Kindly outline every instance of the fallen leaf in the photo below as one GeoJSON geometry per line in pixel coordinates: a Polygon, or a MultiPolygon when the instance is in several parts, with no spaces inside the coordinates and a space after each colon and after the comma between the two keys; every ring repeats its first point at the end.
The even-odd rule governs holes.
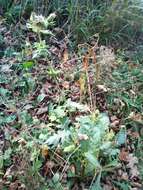
{"type": "Polygon", "coordinates": [[[62,85],[65,89],[69,89],[69,82],[68,81],[64,81],[62,84],[62,85]]]}
{"type": "Polygon", "coordinates": [[[128,181],[129,178],[127,172],[123,172],[122,177],[121,175],[121,179],[126,180],[124,181],[128,181]]]}
{"type": "Polygon", "coordinates": [[[63,57],[62,61],[65,62],[67,62],[69,57],[67,48],[66,47],[63,53],[63,57]]]}
{"type": "Polygon", "coordinates": [[[125,148],[122,148],[120,152],[119,159],[122,161],[127,161],[128,159],[128,153],[129,155],[128,150],[127,152],[125,148]]]}
{"type": "Polygon", "coordinates": [[[36,115],[40,115],[47,112],[48,110],[48,108],[46,107],[42,107],[44,108],[39,108],[36,114],[36,115]]]}
{"type": "Polygon", "coordinates": [[[128,164],[127,165],[128,168],[133,168],[135,164],[138,164],[138,158],[133,155],[134,154],[129,154],[127,157],[128,164]]]}
{"type": "Polygon", "coordinates": [[[127,168],[129,168],[130,169],[129,174],[131,179],[135,178],[133,177],[138,177],[139,176],[139,172],[137,166],[138,162],[138,158],[133,155],[134,154],[129,154],[127,157],[128,165],[127,163],[127,168]]]}
{"type": "Polygon", "coordinates": [[[10,190],[17,190],[19,185],[19,181],[18,180],[10,184],[9,189],[10,190]]]}

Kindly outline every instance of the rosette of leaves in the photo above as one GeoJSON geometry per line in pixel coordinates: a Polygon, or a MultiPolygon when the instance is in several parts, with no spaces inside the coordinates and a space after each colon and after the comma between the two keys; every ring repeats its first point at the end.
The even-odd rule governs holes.
{"type": "Polygon", "coordinates": [[[38,34],[42,34],[40,33],[46,34],[53,35],[53,34],[49,28],[49,27],[54,26],[55,23],[54,20],[56,16],[56,14],[55,13],[51,13],[47,18],[41,15],[36,15],[36,14],[34,11],[31,15],[30,20],[27,24],[28,29],[29,28],[33,30],[32,31],[38,34]]]}
{"type": "MultiPolygon", "coordinates": [[[[119,149],[117,148],[115,135],[111,129],[110,131],[110,124],[109,119],[107,114],[97,112],[89,114],[88,110],[86,108],[86,114],[76,117],[76,121],[71,123],[71,120],[69,125],[65,127],[63,122],[60,128],[56,128],[56,132],[49,136],[46,142],[53,150],[57,147],[61,149],[64,159],[68,159],[68,163],[70,164],[74,163],[76,170],[76,176],[92,176],[102,171],[107,171],[113,169],[118,163],[118,157],[119,149]]],[[[83,110],[82,106],[72,101],[68,101],[64,107],[60,107],[60,111],[58,108],[58,113],[62,114],[62,118],[70,119],[70,113],[76,110],[71,108],[72,104],[77,111],[82,113],[81,107],[83,110]]],[[[56,110],[52,112],[52,120],[55,122],[59,116],[57,113],[57,107],[56,110]],[[53,114],[56,111],[57,116],[53,114]]],[[[58,119],[59,124],[56,125],[59,126],[61,121],[64,121],[58,119]]]]}

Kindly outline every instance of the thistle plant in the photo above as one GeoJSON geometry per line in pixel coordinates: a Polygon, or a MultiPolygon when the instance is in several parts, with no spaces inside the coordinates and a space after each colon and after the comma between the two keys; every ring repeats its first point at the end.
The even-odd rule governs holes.
{"type": "Polygon", "coordinates": [[[42,40],[42,35],[46,34],[44,35],[54,36],[50,28],[54,26],[55,23],[54,20],[56,16],[56,14],[55,13],[51,13],[48,17],[45,17],[41,15],[36,15],[36,14],[34,11],[31,15],[29,22],[27,24],[27,28],[31,29],[33,32],[37,34],[39,41],[34,43],[33,47],[34,49],[33,54],[33,58],[41,57],[42,56],[47,57],[47,56],[49,53],[48,48],[50,47],[46,44],[45,40],[42,40]]]}

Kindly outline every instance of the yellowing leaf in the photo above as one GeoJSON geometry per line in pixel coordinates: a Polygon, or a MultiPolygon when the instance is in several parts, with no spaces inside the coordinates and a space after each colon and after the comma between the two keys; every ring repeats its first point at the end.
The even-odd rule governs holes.
{"type": "Polygon", "coordinates": [[[48,146],[47,145],[43,145],[41,149],[41,152],[43,157],[47,157],[49,152],[48,150],[48,146]]]}

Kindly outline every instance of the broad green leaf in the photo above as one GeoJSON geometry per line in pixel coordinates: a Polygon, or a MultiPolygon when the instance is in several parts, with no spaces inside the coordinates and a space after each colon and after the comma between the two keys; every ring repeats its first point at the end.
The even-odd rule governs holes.
{"type": "Polygon", "coordinates": [[[70,145],[64,148],[64,152],[68,152],[66,153],[74,151],[76,147],[74,146],[76,145],[70,145]]]}
{"type": "Polygon", "coordinates": [[[85,156],[89,162],[93,165],[93,169],[100,168],[101,168],[100,164],[97,159],[96,156],[95,154],[94,156],[94,154],[90,152],[86,152],[85,155],[85,156]]]}
{"type": "Polygon", "coordinates": [[[34,63],[33,61],[27,61],[23,63],[22,66],[24,69],[29,69],[33,67],[34,63]]]}

